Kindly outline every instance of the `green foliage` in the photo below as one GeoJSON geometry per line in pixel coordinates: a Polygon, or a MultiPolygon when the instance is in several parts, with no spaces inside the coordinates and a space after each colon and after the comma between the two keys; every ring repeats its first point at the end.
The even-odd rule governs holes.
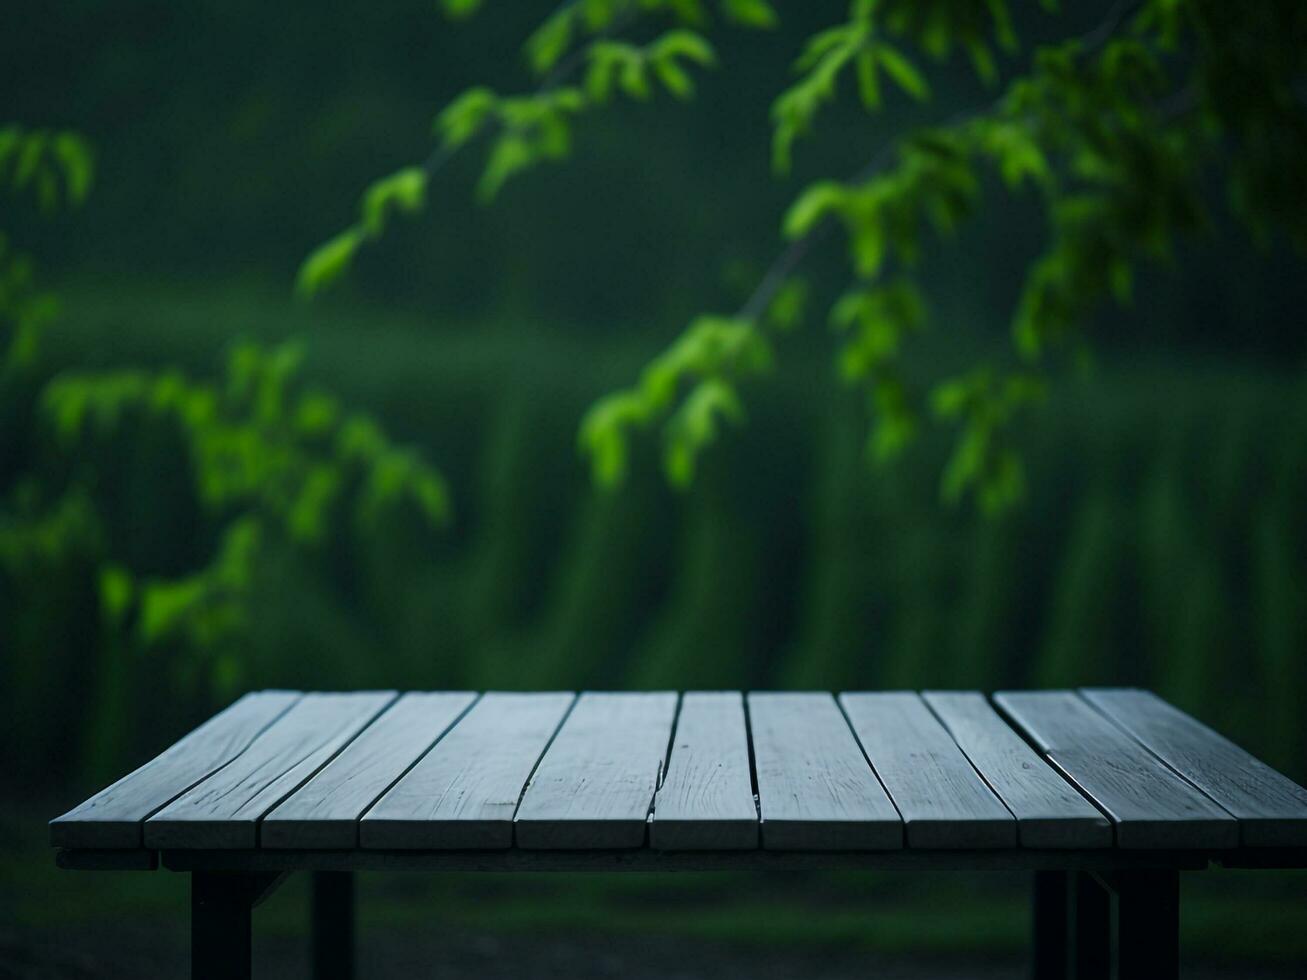
{"type": "Polygon", "coordinates": [[[586,107],[585,95],[578,89],[569,87],[550,90],[534,95],[499,99],[495,111],[500,124],[499,133],[490,151],[484,171],[477,187],[478,198],[490,202],[510,178],[545,161],[556,161],[567,157],[571,147],[571,118],[586,107]]]}
{"type": "Polygon", "coordinates": [[[43,210],[52,211],[60,206],[75,207],[84,202],[90,190],[94,171],[93,157],[89,145],[80,135],[68,131],[28,130],[16,125],[0,126],[0,187],[6,186],[15,193],[33,193],[43,210]]]}
{"type": "Polygon", "coordinates": [[[1018,44],[1007,3],[1003,0],[942,0],[928,4],[915,3],[906,0],[888,5],[883,17],[887,27],[892,33],[910,37],[917,46],[933,57],[940,59],[948,57],[956,46],[965,50],[978,76],[987,83],[993,83],[999,76],[993,48],[1010,53],[1017,49],[1018,44]]]}
{"type": "MultiPolygon", "coordinates": [[[[1045,409],[1026,409],[1002,441],[1022,454],[1030,501],[1001,520],[979,520],[941,504],[933,490],[955,429],[924,406],[917,443],[890,466],[869,467],[862,400],[833,378],[825,345],[803,348],[810,337],[843,345],[858,327],[828,333],[815,305],[804,333],[773,337],[776,371],[735,385],[749,417],[743,427],[719,419],[718,442],[698,459],[692,492],[669,500],[658,475],[665,447],[658,424],[632,434],[629,477],[621,493],[578,494],[578,460],[561,452],[593,394],[644,363],[648,338],[620,328],[573,346],[526,322],[483,325],[511,342],[472,345],[461,330],[417,330],[407,315],[374,313],[360,358],[357,310],[292,310],[254,290],[74,286],[45,355],[61,363],[113,343],[115,363],[147,365],[170,345],[187,353],[190,377],[207,378],[205,352],[226,341],[234,316],[255,337],[313,324],[309,371],[441,450],[456,473],[458,533],[429,538],[408,521],[361,536],[333,528],[328,549],[298,548],[287,558],[279,533],[265,533],[237,684],[244,687],[334,684],[344,687],[630,687],[682,675],[685,683],[836,687],[1132,683],[1234,705],[1251,747],[1266,746],[1290,772],[1307,772],[1299,699],[1307,623],[1307,557],[1301,501],[1307,492],[1307,388],[1294,368],[1175,357],[1103,366],[1091,383],[1054,385],[1045,409]],[[1205,623],[1226,621],[1248,650],[1233,675],[1225,658],[1177,672],[1205,623]],[[1222,595],[1219,615],[1188,611],[1158,575],[1197,555],[1180,584],[1222,595]],[[1174,501],[1172,518],[1153,529],[1155,495],[1174,501]],[[1251,487],[1263,504],[1244,506],[1251,487]]],[[[191,516],[192,491],[167,470],[189,467],[186,452],[163,452],[131,416],[77,456],[130,466],[98,470],[83,543],[68,537],[62,574],[30,552],[0,588],[6,640],[43,656],[4,658],[3,708],[42,705],[46,732],[78,725],[75,745],[42,736],[33,743],[41,763],[68,766],[103,744],[81,688],[68,695],[62,678],[112,665],[127,698],[118,718],[148,715],[165,685],[195,718],[219,706],[217,665],[181,643],[142,650],[131,602],[123,626],[100,639],[98,570],[116,562],[141,580],[182,578],[205,566],[221,545],[221,522],[191,516]],[[123,516],[104,506],[112,490],[133,491],[140,508],[123,516]],[[84,568],[92,602],[80,606],[63,582],[84,568]],[[58,632],[69,621],[86,620],[82,642],[65,641],[58,632]],[[196,546],[181,565],[169,556],[179,540],[196,546]],[[113,544],[122,533],[136,537],[140,550],[113,544]]],[[[932,329],[904,337],[902,375],[910,392],[926,391],[940,363],[969,364],[945,314],[947,301],[929,295],[932,329]]],[[[109,767],[148,755],[155,728],[125,732],[109,767]]],[[[63,488],[56,482],[32,506],[42,515],[63,488]]],[[[990,343],[999,383],[1007,362],[990,343]]]]}
{"type": "Polygon", "coordinates": [[[0,376],[31,367],[36,358],[42,332],[58,313],[58,303],[54,295],[37,287],[31,257],[12,247],[4,233],[0,230],[0,346],[0,376]]]}
{"type": "Polygon", "coordinates": [[[841,73],[851,64],[856,66],[859,96],[868,110],[880,108],[881,96],[878,74],[883,70],[904,93],[920,101],[928,98],[929,88],[923,76],[903,53],[880,37],[873,16],[877,4],[863,0],[853,0],[849,22],[829,28],[811,38],[795,64],[795,71],[804,76],[775,100],[771,110],[774,123],[773,146],[773,166],[779,173],[788,173],[791,167],[793,144],[800,136],[809,132],[822,105],[833,100],[841,73]]]}
{"type": "Polygon", "coordinates": [[[441,0],[441,6],[447,17],[456,20],[468,19],[473,16],[479,11],[483,0],[441,0]]]}
{"type": "Polygon", "coordinates": [[[576,35],[600,33],[610,27],[618,16],[631,6],[621,0],[582,0],[562,4],[527,38],[524,48],[530,68],[538,76],[543,76],[556,66],[567,53],[576,35]]]}
{"type": "Polygon", "coordinates": [[[392,514],[410,514],[419,524],[439,528],[448,518],[450,497],[442,477],[413,449],[394,445],[375,421],[366,415],[347,413],[331,395],[299,382],[303,348],[289,343],[269,350],[243,343],[232,350],[222,382],[197,381],[175,371],[59,375],[44,390],[43,409],[63,447],[85,456],[87,448],[129,427],[165,425],[178,433],[186,447],[196,500],[221,527],[217,548],[204,566],[181,576],[138,575],[110,559],[100,572],[101,603],[109,622],[129,628],[143,648],[185,650],[209,663],[214,677],[231,677],[248,630],[255,568],[272,542],[283,542],[296,549],[321,550],[346,517],[364,537],[392,514]]]}
{"type": "Polygon", "coordinates": [[[991,514],[1003,512],[1019,501],[1025,492],[1025,469],[1019,454],[1001,443],[1001,434],[1021,408],[1044,397],[1046,389],[1041,379],[1026,373],[998,376],[989,367],[982,367],[964,376],[940,383],[932,394],[933,409],[940,418],[958,423],[960,436],[944,473],[942,492],[947,501],[956,502],[972,489],[976,490],[981,508],[991,514]]]}
{"type": "Polygon", "coordinates": [[[462,93],[437,115],[433,128],[446,147],[454,148],[462,146],[477,135],[485,124],[491,122],[498,104],[498,97],[491,89],[478,85],[462,93]]]}
{"type": "Polygon", "coordinates": [[[910,265],[919,258],[922,222],[929,222],[941,233],[950,230],[971,210],[979,185],[965,143],[953,132],[924,132],[899,148],[898,165],[865,181],[849,184],[824,180],[804,190],[792,205],[784,220],[785,235],[796,240],[811,234],[828,216],[838,219],[848,235],[853,269],[860,279],[877,276],[890,257],[910,265]]]}
{"type": "MultiPolygon", "coordinates": [[[[0,190],[9,190],[13,195],[34,194],[42,211],[49,212],[61,206],[71,208],[83,204],[94,178],[94,158],[88,143],[78,134],[67,131],[32,130],[13,124],[0,127],[0,190]]],[[[58,313],[58,302],[52,294],[38,287],[31,258],[13,245],[4,231],[0,228],[0,380],[34,365],[42,332],[58,313]]]]}
{"type": "Polygon", "coordinates": [[[724,0],[722,6],[724,15],[727,19],[743,26],[761,29],[770,29],[778,26],[779,18],[773,6],[765,0],[724,0]]]}
{"type": "MultiPolygon", "coordinates": [[[[1302,111],[1301,84],[1307,73],[1307,8],[1287,0],[1252,6],[1204,0],[1143,0],[1109,7],[1102,23],[1080,37],[1035,47],[993,102],[970,114],[906,132],[852,178],[812,180],[789,207],[781,227],[791,245],[733,319],[764,345],[762,330],[791,330],[802,318],[808,295],[787,282],[812,243],[833,228],[843,230],[853,285],[830,314],[846,335],[838,356],[841,375],[865,393],[871,419],[870,456],[881,461],[895,456],[916,437],[924,417],[920,398],[929,392],[939,421],[956,425],[956,439],[941,489],[950,502],[974,492],[985,511],[1001,511],[1020,497],[1024,483],[1021,460],[1005,432],[1035,399],[1033,386],[979,368],[961,380],[909,386],[900,374],[900,353],[924,326],[923,300],[905,274],[949,237],[991,191],[1036,195],[1045,219],[1047,244],[1030,266],[1012,316],[1012,351],[1029,372],[1044,372],[1069,354],[1084,361],[1086,325],[1102,302],[1129,303],[1140,264],[1174,260],[1174,243],[1210,227],[1203,188],[1223,181],[1232,211],[1263,244],[1279,229],[1307,251],[1307,185],[1296,178],[1307,155],[1307,116],[1302,111]]],[[[507,98],[477,86],[453,101],[436,119],[442,154],[448,155],[484,134],[492,139],[477,194],[488,201],[515,175],[570,154],[574,117],[620,95],[644,101],[660,87],[682,100],[695,92],[689,66],[713,66],[710,6],[697,0],[571,0],[556,8],[525,42],[526,56],[541,85],[535,92],[507,98]],[[619,36],[655,16],[678,25],[644,45],[619,36]],[[584,75],[579,87],[563,83],[576,71],[584,75]]],[[[877,111],[890,88],[915,101],[927,101],[931,88],[918,56],[940,60],[962,51],[987,87],[1001,82],[999,57],[1022,54],[1006,0],[851,0],[844,18],[807,38],[793,67],[798,77],[771,102],[773,169],[788,173],[795,149],[851,73],[863,107],[877,111]]],[[[701,367],[678,367],[682,343],[698,335],[698,322],[630,388],[600,401],[583,421],[580,437],[600,484],[611,485],[627,470],[630,432],[664,422],[665,470],[677,486],[691,479],[696,457],[719,436],[722,421],[742,418],[738,380],[701,367]]],[[[411,171],[402,193],[383,180],[358,233],[345,233],[312,255],[300,278],[308,293],[346,269],[362,237],[381,233],[387,213],[420,208],[425,184],[411,171]]],[[[723,0],[715,9],[728,22],[757,29],[775,26],[777,9],[761,0],[723,0]]]]}
{"type": "Polygon", "coordinates": [[[840,367],[843,378],[851,382],[866,378],[895,358],[904,339],[922,328],[926,314],[924,301],[914,284],[903,278],[884,285],[863,287],[849,291],[832,307],[831,318],[833,325],[852,335],[841,351],[840,367]]]}
{"type": "Polygon", "coordinates": [[[311,297],[337,280],[348,270],[355,254],[364,239],[358,228],[351,227],[316,248],[302,263],[297,276],[297,290],[302,296],[311,297]]]}
{"type": "Polygon", "coordinates": [[[735,388],[740,381],[766,372],[773,362],[772,346],[752,321],[719,316],[703,316],[696,319],[674,343],[647,366],[637,386],[606,396],[588,411],[580,427],[580,447],[589,454],[596,481],[610,487],[619,484],[626,474],[632,434],[666,420],[664,464],[670,480],[679,485],[687,484],[693,474],[696,459],[716,438],[719,420],[740,421],[744,413],[735,388]]]}
{"type": "Polygon", "coordinates": [[[58,437],[69,447],[109,434],[128,421],[162,421],[177,428],[188,448],[197,499],[215,515],[237,508],[257,513],[260,521],[305,546],[321,546],[340,509],[352,495],[354,518],[361,528],[370,527],[386,508],[409,502],[425,522],[438,526],[447,517],[448,495],[438,474],[409,449],[392,445],[378,425],[366,415],[346,414],[332,396],[297,382],[304,350],[297,344],[285,344],[268,350],[246,343],[233,348],[222,384],[196,381],[172,370],[160,373],[129,371],[89,375],[67,374],[55,378],[46,389],[42,403],[58,437]]]}
{"type": "Polygon", "coordinates": [[[863,387],[866,391],[874,422],[867,446],[870,458],[881,463],[891,460],[911,444],[919,432],[919,419],[896,361],[905,339],[923,328],[926,317],[925,303],[915,285],[904,278],[882,286],[863,286],[847,292],[831,309],[831,322],[848,336],[840,352],[840,373],[847,383],[863,387]]]}
{"type": "Polygon", "coordinates": [[[1195,163],[1201,158],[1207,138],[1160,116],[1154,107],[1168,85],[1156,52],[1134,37],[1107,41],[1096,58],[1086,58],[1076,42],[1042,51],[1032,75],[1013,84],[991,120],[979,120],[973,127],[982,151],[992,156],[1010,186],[1028,177],[1038,182],[1047,200],[1050,247],[1032,267],[1014,319],[1014,336],[1019,350],[1030,359],[1040,356],[1048,346],[1068,339],[1093,305],[1106,296],[1128,301],[1133,265],[1142,258],[1161,259],[1170,256],[1172,238],[1196,233],[1205,223],[1195,163]],[[1056,173],[1049,160],[1062,164],[1056,173]]]}
{"type": "Polygon", "coordinates": [[[712,47],[702,35],[688,30],[681,29],[668,32],[644,47],[613,41],[596,41],[588,48],[589,66],[585,80],[586,92],[595,103],[607,103],[616,89],[632,98],[645,101],[652,95],[651,76],[657,78],[670,94],[679,99],[688,99],[694,95],[694,81],[679,59],[704,67],[711,67],[717,62],[712,47]]]}
{"type": "Polygon", "coordinates": [[[947,57],[956,44],[965,48],[979,76],[990,85],[999,77],[990,38],[1003,50],[1012,51],[1017,46],[1005,0],[950,0],[928,4],[874,0],[851,0],[848,21],[828,28],[810,37],[794,66],[801,78],[777,97],[772,105],[773,133],[772,157],[774,170],[785,175],[791,170],[793,145],[800,137],[809,133],[822,106],[836,99],[840,77],[852,65],[861,104],[871,112],[880,108],[882,101],[882,73],[899,90],[916,101],[926,101],[931,89],[924,74],[904,51],[902,41],[909,40],[935,58],[947,57]]]}
{"type": "Polygon", "coordinates": [[[372,236],[379,236],[384,230],[389,216],[392,212],[412,214],[420,210],[425,204],[427,176],[424,170],[419,167],[407,167],[374,183],[365,192],[361,206],[363,228],[372,236]]]}
{"type": "MultiPolygon", "coordinates": [[[[483,134],[492,140],[476,191],[480,200],[490,203],[509,180],[543,163],[560,161],[570,155],[575,116],[610,102],[616,92],[641,102],[652,97],[657,85],[682,102],[693,97],[696,86],[689,67],[709,68],[717,64],[714,49],[700,29],[712,20],[700,0],[567,0],[539,25],[523,45],[527,61],[540,83],[536,91],[506,97],[483,85],[467,89],[437,114],[433,127],[440,146],[422,166],[409,166],[373,184],[364,194],[360,222],[319,246],[302,262],[297,279],[297,292],[309,299],[344,275],[363,242],[382,236],[391,213],[413,214],[424,208],[427,180],[450,156],[483,134]],[[642,46],[618,40],[609,35],[638,17],[663,14],[679,25],[642,46]],[[562,84],[569,75],[584,71],[581,87],[562,84]]],[[[729,22],[744,28],[765,29],[777,24],[775,9],[765,0],[720,0],[721,15],[729,22]]],[[[445,12],[457,20],[479,10],[480,0],[446,0],[445,12]]]]}
{"type": "MultiPolygon", "coordinates": [[[[493,200],[507,180],[544,162],[561,160],[571,152],[573,118],[586,110],[607,103],[617,90],[636,100],[651,98],[654,79],[678,99],[687,99],[694,94],[694,84],[686,65],[712,66],[716,61],[712,47],[702,35],[683,28],[666,32],[643,47],[601,38],[590,43],[585,50],[586,71],[583,88],[549,84],[530,94],[502,97],[486,87],[474,87],[453,100],[436,118],[435,129],[446,152],[453,152],[484,132],[491,134],[493,140],[476,193],[484,201],[493,200]]],[[[585,14],[589,4],[566,6],[555,15],[563,24],[585,14]]],[[[608,24],[613,10],[602,3],[594,15],[596,24],[608,24]]]]}
{"type": "MultiPolygon", "coordinates": [[[[524,48],[528,63],[533,73],[542,78],[560,70],[579,39],[604,37],[629,24],[639,16],[663,15],[686,27],[702,28],[711,21],[706,5],[699,0],[569,0],[562,4],[527,38],[524,48]]],[[[740,27],[751,29],[767,29],[775,26],[779,19],[772,4],[766,0],[720,0],[720,12],[725,20],[740,27]]],[[[592,43],[588,49],[592,54],[595,47],[592,43]]]]}
{"type": "Polygon", "coordinates": [[[20,477],[0,506],[0,569],[11,578],[38,575],[43,571],[57,566],[71,554],[96,551],[103,546],[103,533],[92,500],[82,488],[74,488],[59,494],[54,500],[47,500],[40,484],[32,476],[20,477]]]}
{"type": "MultiPolygon", "coordinates": [[[[1028,75],[1015,79],[992,109],[901,141],[893,166],[875,166],[855,182],[817,181],[798,196],[785,218],[785,234],[801,243],[834,219],[845,229],[853,274],[862,281],[880,278],[891,261],[910,267],[921,255],[924,226],[945,234],[974,209],[980,192],[979,167],[990,164],[1011,193],[1033,186],[1042,198],[1050,236],[1047,251],[1032,264],[1012,321],[1015,350],[1031,363],[1062,349],[1079,350],[1079,328],[1101,300],[1130,301],[1135,266],[1142,261],[1171,259],[1173,239],[1198,233],[1208,224],[1202,201],[1203,162],[1219,150],[1214,132],[1226,127],[1243,130],[1248,107],[1236,109],[1220,96],[1196,123],[1187,105],[1194,92],[1232,92],[1229,76],[1210,84],[1211,37],[1200,24],[1219,21],[1232,36],[1266,32],[1268,18],[1229,16],[1227,8],[1194,3],[1144,5],[1127,36],[1115,36],[1122,12],[1085,39],[1040,48],[1028,75]],[[1180,92],[1162,53],[1174,50],[1186,26],[1198,30],[1200,58],[1180,92]]],[[[992,30],[1002,48],[1016,47],[1005,8],[963,4],[886,8],[873,28],[874,3],[853,10],[853,21],[814,36],[800,64],[810,74],[776,102],[778,163],[787,167],[792,139],[809,126],[821,102],[833,97],[835,78],[856,58],[864,103],[879,103],[878,66],[908,93],[924,94],[914,67],[894,53],[872,55],[876,28],[914,37],[930,54],[945,56],[955,39],[968,48],[982,77],[994,79],[992,56],[979,46],[983,30],[992,30]]],[[[1027,383],[999,383],[984,369],[969,377],[960,402],[956,382],[942,382],[934,392],[938,416],[965,421],[942,481],[945,500],[956,500],[974,489],[983,509],[997,513],[1019,499],[1025,483],[1020,458],[1000,434],[1035,396],[1027,383]]],[[[868,383],[873,420],[872,455],[880,459],[897,452],[914,435],[917,415],[891,365],[903,336],[893,316],[864,331],[840,352],[843,372],[868,383]]],[[[1301,52],[1262,36],[1275,73],[1239,62],[1240,83],[1266,94],[1250,101],[1255,108],[1307,66],[1301,52]]],[[[1256,234],[1276,212],[1272,200],[1296,209],[1301,190],[1287,191],[1269,166],[1259,176],[1276,191],[1261,196],[1258,208],[1240,210],[1252,196],[1232,180],[1234,206],[1256,234]]],[[[833,315],[838,322],[853,323],[866,294],[859,289],[840,302],[833,315]]],[[[1284,32],[1300,29],[1307,18],[1276,11],[1284,32]]],[[[1294,123],[1272,113],[1290,134],[1307,134],[1300,112],[1294,123]]],[[[1224,52],[1216,58],[1224,73],[1242,59],[1224,52]]],[[[1307,159],[1307,140],[1293,148],[1307,159]]]]}
{"type": "Polygon", "coordinates": [[[427,175],[421,167],[407,167],[377,181],[366,190],[361,200],[359,224],[347,229],[321,245],[305,258],[297,275],[296,289],[301,295],[309,299],[339,279],[349,270],[356,253],[366,239],[379,237],[383,233],[392,214],[413,214],[425,207],[427,175]]]}
{"type": "Polygon", "coordinates": [[[744,408],[735,387],[721,377],[710,377],[695,384],[666,424],[665,433],[664,465],[668,478],[675,486],[683,488],[692,484],[697,457],[716,441],[721,421],[740,423],[744,418],[744,408]]]}
{"type": "MultiPolygon", "coordinates": [[[[320,553],[341,521],[350,517],[362,538],[394,515],[434,528],[448,519],[449,497],[442,477],[414,449],[394,445],[370,416],[346,413],[332,395],[299,382],[303,348],[291,343],[269,350],[244,343],[233,348],[222,382],[197,381],[176,370],[131,370],[61,374],[51,380],[27,378],[23,392],[39,391],[39,414],[53,426],[56,446],[79,463],[62,483],[21,471],[23,461],[15,451],[10,465],[19,467],[12,486],[0,488],[0,569],[9,579],[52,574],[77,554],[98,564],[99,613],[105,629],[147,651],[167,650],[191,672],[201,663],[209,684],[228,695],[237,683],[253,607],[261,598],[253,593],[254,573],[271,545],[320,553]],[[186,448],[195,499],[216,528],[217,546],[196,570],[168,576],[137,571],[112,553],[98,513],[110,477],[96,472],[94,446],[123,430],[147,431],[170,428],[186,448]]],[[[91,153],[78,135],[8,128],[0,131],[0,174],[15,192],[34,188],[42,207],[81,203],[92,180],[91,153]]],[[[0,233],[0,326],[8,332],[0,388],[33,371],[38,337],[56,312],[54,298],[35,287],[32,262],[0,233]]],[[[390,213],[415,211],[423,203],[426,173],[413,167],[378,182],[363,196],[362,223],[311,255],[301,271],[300,289],[312,293],[343,272],[364,234],[380,234],[390,213]]]]}

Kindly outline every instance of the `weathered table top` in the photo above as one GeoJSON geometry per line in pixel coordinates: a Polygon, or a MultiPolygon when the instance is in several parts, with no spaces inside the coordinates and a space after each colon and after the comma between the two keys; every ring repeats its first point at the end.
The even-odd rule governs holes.
{"type": "Polygon", "coordinates": [[[456,867],[586,866],[585,855],[603,852],[625,867],[729,867],[747,851],[780,867],[802,855],[825,854],[880,867],[946,853],[986,868],[1142,860],[1167,854],[1186,867],[1236,855],[1289,863],[1307,850],[1307,792],[1204,725],[1145,690],[1096,689],[1083,691],[875,693],[467,693],[306,693],[266,691],[246,695],[154,759],[51,823],[51,843],[64,849],[64,866],[98,866],[75,855],[162,853],[171,867],[456,867]]]}

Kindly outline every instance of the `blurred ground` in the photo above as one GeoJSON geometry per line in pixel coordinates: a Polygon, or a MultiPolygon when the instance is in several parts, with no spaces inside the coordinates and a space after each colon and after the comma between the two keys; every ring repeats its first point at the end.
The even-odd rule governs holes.
{"type": "MultiPolygon", "coordinates": [[[[360,940],[358,977],[362,980],[423,977],[546,980],[573,978],[656,978],[660,980],[742,977],[760,980],[803,977],[818,980],[877,977],[881,980],[1015,980],[1027,976],[1025,962],[1016,955],[978,955],[887,954],[842,948],[770,949],[667,937],[638,937],[580,933],[551,936],[512,936],[460,929],[446,930],[436,926],[425,929],[371,929],[360,940]]],[[[0,936],[0,977],[30,980],[105,977],[187,977],[186,935],[175,932],[162,934],[148,923],[103,925],[92,930],[76,927],[0,936]]],[[[296,978],[309,976],[305,944],[300,937],[261,937],[255,948],[256,976],[296,978]]],[[[1215,965],[1189,960],[1182,973],[1192,980],[1287,980],[1302,974],[1292,967],[1271,967],[1239,962],[1215,965]]]]}
{"type": "MultiPolygon", "coordinates": [[[[358,879],[359,980],[393,977],[496,978],[655,978],[882,978],[886,980],[1015,980],[1026,976],[1029,917],[1027,879],[1021,875],[813,873],[757,874],[566,874],[365,874],[358,879]]],[[[59,804],[36,801],[31,808],[0,804],[0,980],[111,977],[184,977],[188,975],[188,876],[167,872],[62,872],[45,842],[45,819],[59,804]]],[[[1303,976],[1307,958],[1307,874],[1213,871],[1182,876],[1182,944],[1186,979],[1286,980],[1303,976]]],[[[255,975],[288,979],[308,976],[308,878],[293,875],[255,913],[255,975]]]]}

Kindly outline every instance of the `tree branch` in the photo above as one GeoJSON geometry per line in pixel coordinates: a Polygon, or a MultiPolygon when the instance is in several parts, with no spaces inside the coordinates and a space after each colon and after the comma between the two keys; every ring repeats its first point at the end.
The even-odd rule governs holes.
{"type": "MultiPolygon", "coordinates": [[[[606,27],[592,36],[587,42],[580,45],[554,66],[531,92],[532,97],[542,95],[558,87],[584,65],[588,55],[590,45],[599,40],[611,39],[632,23],[638,17],[638,7],[630,6],[606,27]]],[[[458,149],[475,141],[469,139],[466,143],[453,146],[443,143],[434,148],[420,166],[429,180],[457,155],[458,149]]],[[[555,12],[576,4],[580,0],[567,0],[555,12]]]]}
{"type": "MultiPolygon", "coordinates": [[[[736,313],[738,319],[755,320],[763,315],[786,280],[811,252],[836,229],[836,219],[828,217],[808,233],[793,242],[775,258],[753,291],[736,313]]],[[[1084,55],[1092,55],[1108,43],[1124,21],[1133,11],[1142,6],[1142,0],[1116,0],[1101,23],[1077,39],[1084,55]]],[[[888,165],[900,141],[896,139],[883,146],[864,167],[848,179],[848,183],[864,183],[888,165]]],[[[941,125],[945,128],[952,128],[991,112],[1001,104],[1002,96],[980,109],[956,114],[941,125]]]]}

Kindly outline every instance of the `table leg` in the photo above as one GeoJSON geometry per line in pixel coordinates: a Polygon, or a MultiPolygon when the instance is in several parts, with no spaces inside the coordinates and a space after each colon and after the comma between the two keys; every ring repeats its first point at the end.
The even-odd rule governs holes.
{"type": "Polygon", "coordinates": [[[312,977],[316,980],[352,980],[354,969],[354,877],[352,872],[317,871],[312,876],[311,908],[312,956],[312,977]]]}
{"type": "Polygon", "coordinates": [[[1033,980],[1066,980],[1068,964],[1069,898],[1069,873],[1060,871],[1036,871],[1033,876],[1032,891],[1032,954],[1031,973],[1033,980]]]}
{"type": "Polygon", "coordinates": [[[1070,876],[1068,895],[1070,927],[1069,931],[1068,974],[1074,980],[1109,980],[1111,960],[1111,896],[1101,882],[1088,872],[1072,872],[1070,876]]]}
{"type": "Polygon", "coordinates": [[[1105,879],[1113,893],[1116,972],[1116,980],[1177,980],[1179,973],[1179,904],[1178,871],[1150,870],[1117,873],[1105,879]]]}
{"type": "Polygon", "coordinates": [[[201,872],[192,872],[191,891],[191,975],[194,980],[247,980],[251,975],[251,925],[253,908],[279,884],[285,874],[274,873],[201,872]]]}

